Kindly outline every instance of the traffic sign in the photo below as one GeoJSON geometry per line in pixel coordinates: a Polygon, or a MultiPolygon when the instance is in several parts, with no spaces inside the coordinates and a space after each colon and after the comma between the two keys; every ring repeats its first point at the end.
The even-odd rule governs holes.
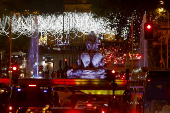
{"type": "Polygon", "coordinates": [[[43,69],[43,66],[41,65],[40,64],[39,69],[43,69]]]}

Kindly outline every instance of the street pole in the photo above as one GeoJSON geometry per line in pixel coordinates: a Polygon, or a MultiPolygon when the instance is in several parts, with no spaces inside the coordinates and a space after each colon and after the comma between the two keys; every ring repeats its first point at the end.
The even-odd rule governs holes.
{"type": "MultiPolygon", "coordinates": [[[[166,34],[167,38],[167,63],[166,67],[168,68],[168,46],[169,48],[168,43],[169,39],[168,35],[169,33],[167,29],[167,36],[166,34]]],[[[167,28],[169,28],[169,12],[167,12],[168,16],[168,24],[167,28]]]]}
{"type": "Polygon", "coordinates": [[[11,13],[10,17],[11,15],[10,20],[10,26],[9,33],[9,37],[10,51],[10,55],[9,68],[9,87],[13,86],[12,85],[12,77],[11,64],[11,51],[12,41],[11,36],[12,38],[12,11],[11,13]]]}
{"type": "MultiPolygon", "coordinates": [[[[162,68],[162,35],[161,35],[161,68],[162,68]]],[[[161,33],[162,34],[162,33],[161,33]]]]}
{"type": "MultiPolygon", "coordinates": [[[[64,12],[63,15],[63,39],[62,42],[64,39],[64,12]]],[[[64,49],[63,51],[63,70],[64,68],[64,49]]]]}
{"type": "Polygon", "coordinates": [[[133,12],[132,15],[132,23],[131,27],[132,31],[132,39],[131,37],[132,41],[132,71],[130,72],[133,72],[133,12]]]}

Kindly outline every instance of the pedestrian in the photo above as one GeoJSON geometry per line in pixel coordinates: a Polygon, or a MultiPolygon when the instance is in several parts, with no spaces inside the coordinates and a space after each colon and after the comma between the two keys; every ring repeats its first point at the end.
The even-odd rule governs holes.
{"type": "Polygon", "coordinates": [[[108,106],[108,110],[109,112],[113,104],[114,98],[114,97],[113,95],[110,99],[109,97],[108,106]]]}
{"type": "Polygon", "coordinates": [[[71,101],[72,109],[74,109],[76,104],[78,100],[77,101],[77,96],[74,91],[72,92],[71,101]]]}

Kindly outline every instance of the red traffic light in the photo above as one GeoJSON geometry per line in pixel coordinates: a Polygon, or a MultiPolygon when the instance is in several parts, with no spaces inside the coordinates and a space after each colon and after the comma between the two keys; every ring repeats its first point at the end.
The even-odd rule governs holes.
{"type": "Polygon", "coordinates": [[[151,29],[152,27],[149,23],[147,26],[147,29],[151,29]]]}
{"type": "Polygon", "coordinates": [[[154,26],[152,22],[146,22],[144,25],[144,36],[146,40],[153,39],[153,32],[154,26]]]}
{"type": "Polygon", "coordinates": [[[15,65],[13,68],[12,66],[12,70],[15,70],[13,71],[17,70],[17,68],[15,65]]]}

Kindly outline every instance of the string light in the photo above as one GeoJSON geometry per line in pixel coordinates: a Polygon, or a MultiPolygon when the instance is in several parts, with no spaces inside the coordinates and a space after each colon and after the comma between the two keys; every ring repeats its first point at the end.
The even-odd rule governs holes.
{"type": "MultiPolygon", "coordinates": [[[[68,36],[70,39],[74,39],[77,37],[81,37],[88,34],[92,31],[94,31],[97,37],[98,36],[99,37],[102,33],[102,35],[106,35],[109,36],[106,38],[105,36],[105,39],[114,39],[114,37],[117,33],[117,27],[115,27],[111,29],[109,25],[110,25],[110,22],[105,18],[93,18],[94,14],[90,13],[80,13],[70,12],[66,12],[60,15],[39,15],[37,16],[38,22],[38,30],[41,34],[44,33],[48,36],[56,38],[51,41],[58,40],[62,40],[63,36],[63,34],[68,36]],[[70,35],[70,33],[72,33],[75,35],[70,35]],[[64,28],[64,34],[63,31],[63,26],[64,28]],[[64,16],[64,20],[63,18],[64,16]],[[63,23],[64,21],[64,25],[63,23]]],[[[30,37],[32,36],[35,30],[34,27],[34,20],[35,16],[34,15],[30,15],[26,17],[25,17],[21,15],[16,15],[14,14],[12,18],[12,34],[16,34],[18,36],[14,38],[17,38],[21,35],[26,35],[24,36],[30,37]]],[[[4,35],[9,36],[9,31],[10,17],[8,16],[3,16],[3,18],[0,18],[0,35],[4,35]]],[[[129,30],[127,27],[124,27],[122,31],[122,36],[125,38],[123,39],[127,39],[127,34],[129,30]]]]}

